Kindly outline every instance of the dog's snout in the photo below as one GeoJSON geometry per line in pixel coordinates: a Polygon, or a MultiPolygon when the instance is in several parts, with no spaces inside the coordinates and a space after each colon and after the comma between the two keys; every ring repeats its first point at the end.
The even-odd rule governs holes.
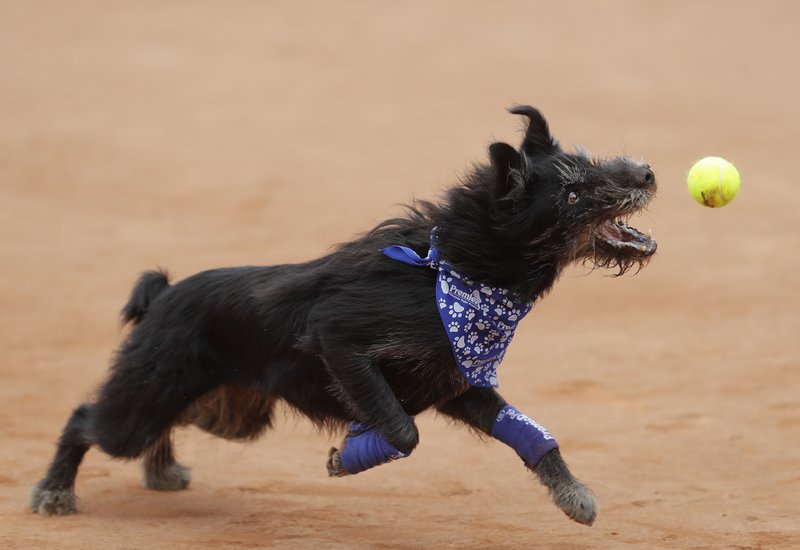
{"type": "Polygon", "coordinates": [[[635,184],[639,187],[655,187],[655,176],[652,170],[649,165],[644,165],[636,170],[635,177],[635,184]]]}

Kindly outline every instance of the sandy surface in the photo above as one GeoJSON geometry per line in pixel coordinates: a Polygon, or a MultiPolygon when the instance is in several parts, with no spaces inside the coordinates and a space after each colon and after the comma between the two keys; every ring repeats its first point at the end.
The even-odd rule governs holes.
{"type": "Polygon", "coordinates": [[[800,548],[800,345],[797,340],[800,291],[797,152],[800,147],[799,4],[791,2],[693,2],[501,3],[469,9],[463,2],[372,3],[218,2],[21,2],[0,2],[0,547],[5,548],[782,548],[800,548]],[[504,397],[553,430],[574,472],[594,488],[603,508],[594,528],[567,521],[504,445],[478,440],[431,413],[418,418],[423,440],[413,457],[348,479],[328,479],[323,465],[331,439],[289,413],[268,436],[251,445],[231,444],[191,429],[177,434],[179,458],[194,468],[191,490],[164,495],[141,488],[139,467],[90,451],[77,481],[81,514],[58,518],[37,517],[26,510],[29,487],[43,474],[66,416],[102,380],[111,352],[121,339],[116,316],[140,270],[163,264],[178,279],[208,267],[306,260],[384,218],[413,196],[432,197],[484,154],[491,138],[518,141],[518,122],[503,109],[515,101],[541,106],[563,144],[581,143],[599,155],[626,153],[648,159],[660,180],[660,196],[638,227],[655,229],[660,253],[641,275],[616,279],[572,269],[522,325],[500,373],[504,397]],[[745,180],[739,198],[723,210],[710,210],[693,203],[685,189],[684,174],[695,159],[714,153],[736,162],[745,180]]]}

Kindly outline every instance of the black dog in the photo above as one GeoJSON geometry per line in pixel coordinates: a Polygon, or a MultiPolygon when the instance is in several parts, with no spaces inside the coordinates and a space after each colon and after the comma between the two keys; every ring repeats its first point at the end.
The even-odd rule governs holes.
{"type": "MultiPolygon", "coordinates": [[[[655,192],[655,178],[648,165],[624,157],[594,161],[584,152],[565,153],[551,136],[545,118],[533,107],[517,106],[510,112],[526,117],[527,129],[520,151],[502,142],[489,146],[490,164],[477,166],[460,185],[451,188],[440,203],[416,202],[403,217],[387,220],[360,238],[339,246],[329,255],[303,264],[218,269],[200,273],[171,286],[165,273],[148,272],[139,281],[121,315],[135,326],[115,356],[110,373],[94,402],[80,405],[69,419],[46,477],[34,487],[30,507],[41,515],[75,513],[74,483],[82,457],[93,444],[116,458],[144,457],[145,485],[160,490],[184,489],[189,483],[188,470],[174,460],[170,433],[175,425],[193,424],[222,438],[252,440],[270,427],[275,403],[281,399],[322,427],[338,429],[356,420],[371,428],[402,455],[417,446],[419,434],[411,416],[431,408],[489,435],[506,403],[492,387],[471,387],[457,364],[436,305],[436,271],[395,262],[379,251],[398,244],[423,253],[436,226],[440,257],[470,279],[502,288],[529,302],[548,292],[566,265],[576,261],[618,269],[620,274],[635,266],[641,268],[656,250],[656,242],[627,225],[624,220],[647,205],[655,192]]],[[[596,517],[596,503],[589,489],[573,478],[556,447],[529,467],[549,490],[556,504],[572,519],[590,525],[596,517]]],[[[338,450],[332,448],[328,462],[330,475],[343,475],[338,450]]]]}

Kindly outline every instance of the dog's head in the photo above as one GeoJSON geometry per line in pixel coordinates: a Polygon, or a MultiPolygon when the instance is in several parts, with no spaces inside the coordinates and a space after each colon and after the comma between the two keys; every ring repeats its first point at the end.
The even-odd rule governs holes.
{"type": "Polygon", "coordinates": [[[634,266],[642,267],[657,250],[656,240],[627,225],[627,219],[647,205],[656,192],[656,179],[649,165],[625,156],[601,160],[593,159],[584,151],[565,152],[551,135],[546,121],[538,110],[529,106],[514,106],[510,112],[527,118],[525,137],[519,150],[505,143],[493,143],[489,150],[495,181],[495,203],[493,224],[502,237],[540,255],[547,252],[565,263],[572,261],[584,261],[599,267],[618,268],[620,275],[634,266]]]}

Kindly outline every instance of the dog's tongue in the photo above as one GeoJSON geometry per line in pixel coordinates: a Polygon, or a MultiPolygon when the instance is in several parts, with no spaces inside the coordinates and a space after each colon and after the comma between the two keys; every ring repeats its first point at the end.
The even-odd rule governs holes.
{"type": "Polygon", "coordinates": [[[620,226],[616,223],[611,221],[607,221],[601,225],[598,232],[607,240],[614,241],[624,241],[628,240],[622,231],[620,226]]]}
{"type": "Polygon", "coordinates": [[[602,237],[612,242],[628,243],[641,242],[648,238],[634,228],[630,227],[622,221],[607,221],[600,226],[599,231],[602,237]]]}
{"type": "Polygon", "coordinates": [[[617,248],[627,248],[634,249],[638,252],[647,253],[651,253],[655,251],[655,241],[650,237],[629,226],[624,221],[607,221],[600,226],[597,231],[600,237],[617,248]]]}

